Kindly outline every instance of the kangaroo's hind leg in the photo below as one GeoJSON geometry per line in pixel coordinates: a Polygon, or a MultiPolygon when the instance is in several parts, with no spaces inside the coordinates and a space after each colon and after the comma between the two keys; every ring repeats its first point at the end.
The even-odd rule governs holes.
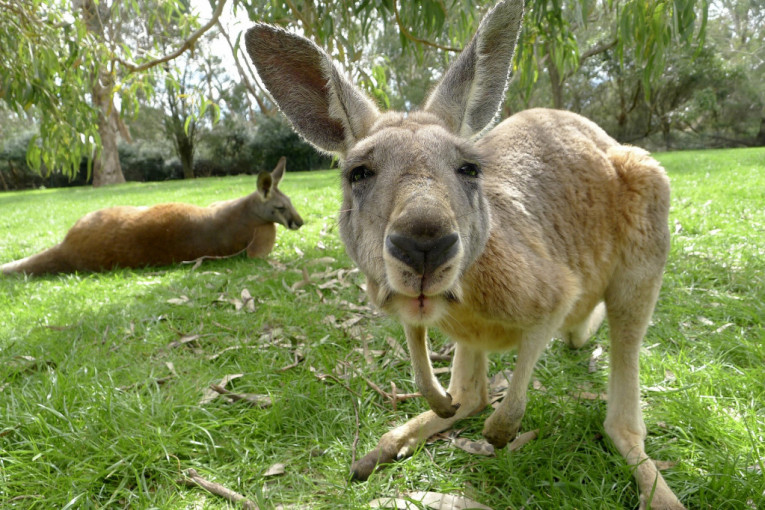
{"type": "Polygon", "coordinates": [[[645,452],[644,445],[646,430],[640,407],[639,354],[640,346],[652,314],[661,281],[661,275],[648,276],[637,272],[623,271],[610,286],[606,295],[606,301],[611,337],[608,408],[605,429],[619,451],[633,469],[640,493],[641,509],[649,508],[678,510],[684,508],[667,484],[653,462],[645,452]]]}

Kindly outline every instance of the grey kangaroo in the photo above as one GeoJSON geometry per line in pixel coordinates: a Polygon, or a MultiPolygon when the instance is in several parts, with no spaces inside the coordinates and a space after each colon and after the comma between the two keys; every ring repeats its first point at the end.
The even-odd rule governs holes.
{"type": "Polygon", "coordinates": [[[517,348],[517,363],[503,401],[485,422],[483,436],[500,449],[517,435],[526,406],[526,393],[534,366],[551,338],[560,334],[572,347],[580,347],[607,316],[611,333],[609,394],[605,430],[633,470],[640,492],[641,508],[678,509],[683,507],[645,451],[639,387],[639,348],[657,299],[669,246],[668,218],[669,184],[663,168],[643,150],[620,145],[595,124],[573,113],[536,108],[514,115],[487,132],[502,103],[522,15],[522,0],[500,1],[483,19],[473,39],[451,65],[419,111],[381,113],[372,101],[349,81],[328,55],[307,39],[266,24],[257,24],[246,33],[246,48],[262,80],[296,130],[319,149],[340,157],[344,197],[338,227],[349,255],[366,275],[370,300],[403,323],[417,387],[432,408],[382,436],[377,447],[351,467],[355,478],[365,480],[377,466],[411,454],[428,436],[451,427],[455,421],[483,410],[487,404],[487,352],[517,348]],[[446,391],[433,375],[426,332],[429,327],[439,328],[456,342],[450,385],[446,391]]]}

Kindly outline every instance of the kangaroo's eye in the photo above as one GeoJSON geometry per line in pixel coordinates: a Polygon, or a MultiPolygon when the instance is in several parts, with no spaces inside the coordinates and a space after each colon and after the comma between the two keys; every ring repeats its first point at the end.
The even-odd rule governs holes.
{"type": "Polygon", "coordinates": [[[374,174],[367,166],[362,165],[353,168],[350,172],[349,177],[350,182],[353,184],[360,182],[373,176],[374,174]]]}
{"type": "Polygon", "coordinates": [[[467,177],[476,178],[480,175],[480,170],[477,164],[471,163],[465,163],[457,169],[458,173],[467,177]]]}

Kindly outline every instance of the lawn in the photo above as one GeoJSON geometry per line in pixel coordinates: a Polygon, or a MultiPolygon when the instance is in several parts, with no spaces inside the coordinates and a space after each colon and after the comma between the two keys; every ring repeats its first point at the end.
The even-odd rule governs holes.
{"type": "MultiPolygon", "coordinates": [[[[458,448],[463,439],[477,440],[489,409],[460,423],[458,429],[435,439],[412,457],[388,467],[361,484],[348,481],[350,461],[373,448],[382,432],[427,408],[423,399],[391,400],[393,382],[399,394],[415,392],[398,323],[373,312],[363,295],[364,278],[354,270],[339,241],[335,219],[340,199],[336,171],[288,174],[281,185],[307,223],[296,233],[279,227],[276,247],[267,261],[237,257],[175,267],[24,279],[0,277],[0,508],[230,508],[227,500],[189,483],[190,469],[265,508],[362,508],[381,497],[404,497],[418,491],[464,496],[491,508],[588,509],[637,508],[639,498],[630,471],[603,431],[608,360],[607,327],[577,352],[554,340],[537,367],[521,432],[538,430],[538,437],[518,449],[484,457],[458,448]]],[[[763,508],[765,504],[765,328],[765,149],[659,153],[674,185],[671,215],[672,248],[661,296],[643,348],[641,379],[649,455],[661,463],[666,480],[688,508],[763,508]]],[[[0,193],[0,264],[55,245],[79,216],[105,206],[181,201],[203,205],[249,193],[256,186],[252,176],[116,186],[0,193]]],[[[492,373],[512,368],[513,353],[492,357],[492,373]]],[[[434,349],[449,356],[447,339],[432,331],[434,349]]],[[[438,362],[446,384],[448,362],[438,362]]]]}

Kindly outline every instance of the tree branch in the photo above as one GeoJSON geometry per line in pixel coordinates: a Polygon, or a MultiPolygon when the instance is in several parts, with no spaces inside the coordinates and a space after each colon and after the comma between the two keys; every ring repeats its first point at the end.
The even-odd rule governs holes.
{"type": "MultiPolygon", "coordinates": [[[[237,52],[232,43],[228,34],[220,22],[218,21],[217,23],[223,37],[229,47],[234,60],[234,62],[243,84],[249,93],[256,101],[262,113],[268,114],[269,112],[252,83],[246,75],[238,56],[237,52]]],[[[252,105],[248,97],[248,101],[250,104],[251,116],[254,118],[252,114],[252,105]]]]}
{"type": "Polygon", "coordinates": [[[193,33],[183,43],[177,50],[167,55],[139,65],[131,62],[128,62],[118,57],[117,61],[121,64],[131,73],[141,72],[156,66],[170,61],[175,59],[194,46],[198,39],[211,28],[215,25],[222,13],[227,0],[219,0],[210,20],[193,33]]]}
{"type": "Polygon", "coordinates": [[[423,39],[413,36],[403,24],[400,15],[398,7],[398,0],[393,0],[393,8],[396,22],[402,34],[408,39],[414,42],[433,47],[446,51],[455,52],[461,52],[463,49],[445,46],[423,39]]]}

